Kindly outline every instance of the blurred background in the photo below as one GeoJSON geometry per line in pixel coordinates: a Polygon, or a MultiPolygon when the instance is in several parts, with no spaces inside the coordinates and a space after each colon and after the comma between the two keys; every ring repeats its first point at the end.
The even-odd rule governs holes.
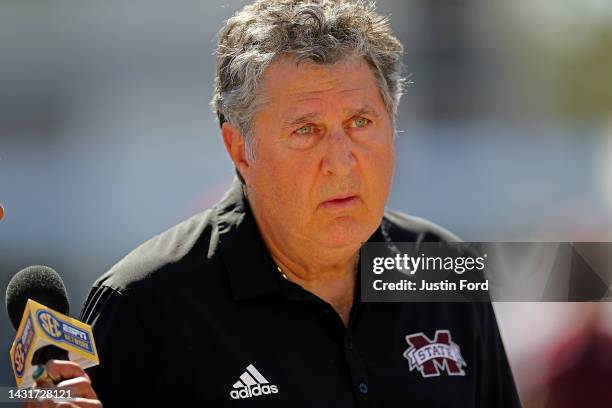
{"type": "MultiPolygon", "coordinates": [[[[72,315],[78,316],[90,284],[101,274],[141,242],[218,201],[234,175],[208,104],[213,92],[215,32],[245,1],[108,1],[102,2],[1,0],[0,5],[0,201],[6,213],[0,224],[0,286],[3,294],[11,275],[31,264],[48,264],[62,274],[69,292],[72,315]]],[[[398,118],[397,165],[390,207],[433,220],[470,241],[610,241],[612,237],[612,2],[605,0],[484,1],[480,0],[378,0],[377,9],[388,16],[406,49],[405,66],[413,83],[402,100],[398,118]]],[[[576,375],[586,382],[571,395],[585,396],[593,382],[612,382],[612,310],[609,304],[539,304],[497,303],[499,323],[525,407],[567,406],[576,375]]],[[[14,385],[7,352],[15,334],[5,313],[0,313],[0,386],[14,385]]],[[[590,393],[596,403],[612,396],[604,387],[590,393]]]]}

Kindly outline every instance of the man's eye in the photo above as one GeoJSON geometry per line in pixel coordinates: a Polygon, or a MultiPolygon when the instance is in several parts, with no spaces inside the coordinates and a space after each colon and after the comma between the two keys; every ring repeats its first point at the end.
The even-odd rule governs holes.
{"type": "Polygon", "coordinates": [[[295,131],[296,134],[304,136],[304,135],[308,135],[314,132],[314,127],[311,125],[304,125],[295,131]]]}
{"type": "Polygon", "coordinates": [[[352,120],[351,121],[351,127],[358,128],[362,128],[369,124],[370,122],[370,120],[362,117],[359,117],[352,120]]]}

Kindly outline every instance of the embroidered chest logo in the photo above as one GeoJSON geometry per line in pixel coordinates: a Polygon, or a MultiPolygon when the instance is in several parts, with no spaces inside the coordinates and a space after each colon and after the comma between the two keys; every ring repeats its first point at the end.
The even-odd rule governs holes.
{"type": "Polygon", "coordinates": [[[446,370],[448,375],[457,376],[464,376],[465,372],[462,367],[468,366],[467,365],[461,354],[459,346],[455,343],[451,341],[451,335],[449,330],[436,330],[434,340],[430,340],[424,333],[418,333],[407,335],[406,338],[409,347],[402,355],[408,360],[410,372],[417,368],[423,377],[431,377],[440,376],[440,371],[446,370]]]}
{"type": "Polygon", "coordinates": [[[231,399],[244,399],[271,394],[278,394],[278,386],[269,384],[268,380],[251,364],[249,364],[238,380],[233,384],[233,388],[230,392],[231,399]]]}

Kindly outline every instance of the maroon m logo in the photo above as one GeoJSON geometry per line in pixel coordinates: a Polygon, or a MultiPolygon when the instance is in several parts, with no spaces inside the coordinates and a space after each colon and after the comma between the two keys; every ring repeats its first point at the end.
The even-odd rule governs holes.
{"type": "Polygon", "coordinates": [[[440,375],[440,370],[446,370],[449,375],[458,375],[463,376],[466,372],[461,368],[467,365],[461,355],[459,346],[451,341],[451,336],[449,330],[437,330],[433,341],[428,338],[424,333],[417,333],[406,336],[406,341],[410,347],[405,351],[403,355],[408,361],[410,370],[418,369],[423,377],[431,377],[440,375]]]}

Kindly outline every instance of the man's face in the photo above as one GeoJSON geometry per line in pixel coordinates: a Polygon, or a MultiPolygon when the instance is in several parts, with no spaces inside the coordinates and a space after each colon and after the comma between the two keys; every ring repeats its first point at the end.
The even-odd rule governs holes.
{"type": "Polygon", "coordinates": [[[349,59],[328,66],[305,62],[298,66],[293,58],[285,57],[273,63],[265,72],[262,85],[264,94],[268,101],[255,115],[253,129],[255,158],[243,172],[250,201],[261,227],[276,240],[301,243],[315,243],[329,247],[355,247],[367,240],[379,225],[390,189],[394,165],[394,152],[392,123],[378,88],[374,74],[364,59],[349,59]]]}

